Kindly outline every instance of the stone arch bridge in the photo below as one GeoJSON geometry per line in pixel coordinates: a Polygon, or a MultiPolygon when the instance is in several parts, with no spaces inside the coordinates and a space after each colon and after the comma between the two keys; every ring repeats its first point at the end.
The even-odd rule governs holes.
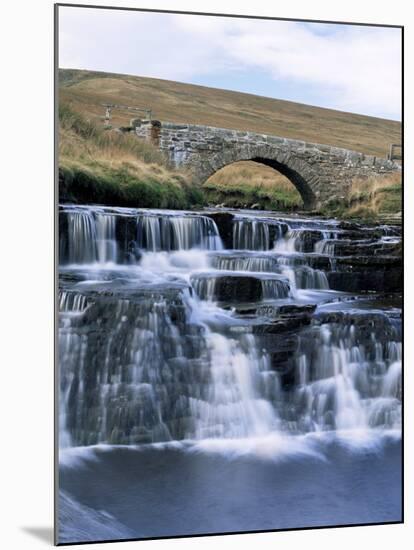
{"type": "Polygon", "coordinates": [[[205,126],[155,121],[137,121],[134,126],[135,133],[140,137],[150,141],[166,153],[172,165],[176,167],[190,167],[199,182],[203,183],[217,171],[225,166],[241,160],[249,160],[270,166],[286,176],[297,188],[304,202],[305,208],[316,208],[329,201],[340,201],[345,199],[350,185],[353,178],[362,178],[401,170],[401,166],[392,161],[341,148],[295,140],[272,135],[205,126]]]}

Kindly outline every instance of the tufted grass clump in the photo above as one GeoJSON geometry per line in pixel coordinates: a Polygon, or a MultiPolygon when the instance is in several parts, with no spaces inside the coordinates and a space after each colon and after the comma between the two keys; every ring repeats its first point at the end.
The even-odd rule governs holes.
{"type": "Polygon", "coordinates": [[[336,204],[326,204],[323,211],[326,215],[334,215],[345,218],[359,218],[373,221],[382,219],[393,218],[397,221],[401,218],[402,204],[402,178],[401,173],[395,172],[395,173],[380,175],[376,177],[361,178],[357,178],[353,180],[349,189],[347,200],[336,204]]]}
{"type": "Polygon", "coordinates": [[[59,106],[59,197],[62,202],[87,203],[155,208],[185,209],[203,205],[203,195],[201,189],[195,185],[190,172],[179,171],[171,169],[166,158],[157,148],[133,135],[105,129],[92,122],[73,110],[69,104],[62,102],[59,106]]]}

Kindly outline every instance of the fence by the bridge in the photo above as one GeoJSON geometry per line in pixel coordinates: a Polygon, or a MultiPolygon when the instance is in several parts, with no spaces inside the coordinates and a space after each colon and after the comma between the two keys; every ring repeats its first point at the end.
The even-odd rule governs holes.
{"type": "Polygon", "coordinates": [[[152,110],[148,108],[129,106],[117,104],[103,103],[102,106],[105,107],[105,116],[103,117],[104,123],[105,128],[112,128],[111,120],[112,116],[112,111],[115,109],[123,111],[129,111],[135,113],[141,114],[141,113],[145,114],[145,119],[151,122],[152,116],[152,110]]]}
{"type": "Polygon", "coordinates": [[[402,160],[402,145],[400,144],[391,144],[387,158],[392,161],[395,160],[402,160]]]}

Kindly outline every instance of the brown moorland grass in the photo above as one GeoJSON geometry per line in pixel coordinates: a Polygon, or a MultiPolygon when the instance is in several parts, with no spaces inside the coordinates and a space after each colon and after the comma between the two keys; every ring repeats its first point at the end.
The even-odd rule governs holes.
{"type": "Polygon", "coordinates": [[[269,209],[273,210],[284,209],[293,210],[303,207],[303,201],[299,193],[292,183],[284,176],[270,167],[249,161],[241,161],[225,167],[217,172],[207,180],[203,187],[207,202],[214,205],[218,204],[236,208],[254,205],[261,209],[269,209]]]}
{"type": "Polygon", "coordinates": [[[352,183],[349,194],[349,206],[344,214],[348,217],[378,218],[384,215],[395,214],[401,214],[402,206],[402,177],[400,173],[392,173],[377,178],[355,179],[352,183]]]}
{"type": "MultiPolygon", "coordinates": [[[[60,80],[60,97],[71,104],[73,109],[88,118],[100,121],[105,113],[102,103],[107,102],[152,109],[154,118],[168,121],[201,124],[276,135],[342,147],[377,156],[386,157],[390,143],[401,143],[401,126],[400,122],[344,112],[249,94],[152,78],[62,68],[59,72],[60,80]]],[[[113,122],[115,126],[127,125],[133,115],[127,111],[113,110],[113,122]]]]}
{"type": "MultiPolygon", "coordinates": [[[[154,118],[261,132],[343,147],[378,156],[385,156],[390,143],[401,143],[401,126],[400,122],[342,112],[247,94],[157,79],[68,69],[63,69],[59,71],[60,83],[60,99],[70,112],[69,122],[61,119],[60,164],[68,181],[81,180],[87,175],[88,185],[92,177],[101,183],[96,189],[106,186],[111,189],[110,198],[104,195],[104,200],[112,200],[116,187],[128,204],[168,207],[188,207],[203,200],[201,191],[191,183],[191,174],[172,170],[157,149],[129,135],[103,130],[104,102],[108,102],[152,109],[154,118]]],[[[204,186],[205,201],[211,204],[225,204],[229,206],[241,206],[257,204],[262,208],[279,209],[295,209],[303,206],[299,194],[286,178],[271,168],[252,162],[241,162],[224,168],[211,177],[204,186]]],[[[350,217],[374,217],[384,213],[397,213],[401,211],[401,183],[399,175],[394,175],[392,181],[385,183],[386,178],[354,181],[348,202],[327,213],[350,217]]],[[[114,127],[127,126],[134,113],[114,109],[112,120],[114,127]]]]}
{"type": "Polygon", "coordinates": [[[169,208],[187,208],[202,204],[203,200],[202,192],[194,186],[190,173],[172,170],[159,150],[150,144],[119,132],[104,130],[94,122],[86,119],[63,101],[59,107],[59,148],[60,198],[67,201],[93,202],[131,206],[169,208]]]}

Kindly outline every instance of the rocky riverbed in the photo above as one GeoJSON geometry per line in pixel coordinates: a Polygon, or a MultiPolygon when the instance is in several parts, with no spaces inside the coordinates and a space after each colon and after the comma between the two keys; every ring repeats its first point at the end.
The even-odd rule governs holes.
{"type": "MultiPolygon", "coordinates": [[[[355,450],[372,453],[379,441],[399,439],[401,423],[401,311],[402,274],[400,227],[389,225],[365,225],[320,218],[238,210],[169,211],[69,205],[60,206],[60,324],[59,335],[60,437],[61,457],[69,456],[73,449],[102,445],[140,449],[145,455],[153,445],[182,445],[181,449],[224,453],[227,457],[247,453],[252,461],[281,457],[331,457],[333,478],[340,475],[342,446],[326,449],[326,440],[345,441],[355,450]]],[[[401,471],[394,446],[392,472],[380,496],[385,507],[388,489],[394,489],[387,514],[372,507],[372,514],[359,522],[398,521],[400,511],[394,473],[401,471]]],[[[93,509],[95,505],[65,481],[62,509],[67,511],[71,497],[93,509]]],[[[200,530],[243,530],[241,516],[227,516],[228,529],[213,523],[200,530]]],[[[328,509],[313,516],[309,509],[305,525],[326,525],[331,523],[328,509]]],[[[263,528],[296,526],[294,517],[272,524],[270,498],[267,494],[268,518],[263,528]]],[[[126,532],[131,536],[151,536],[151,526],[133,530],[129,514],[126,532]]],[[[358,517],[350,513],[340,518],[340,523],[358,523],[358,517]]],[[[124,526],[126,516],[112,511],[115,527],[119,520],[124,526]]],[[[172,534],[155,522],[154,535],[172,534]]],[[[339,507],[345,496],[338,493],[334,505],[339,507]]],[[[346,460],[348,469],[354,460],[352,452],[346,460]]],[[[378,473],[387,462],[378,458],[378,473]]],[[[159,462],[168,474],[168,466],[162,457],[159,462]]],[[[110,469],[124,460],[120,454],[110,469]]],[[[63,531],[69,520],[62,516],[63,531]]],[[[262,525],[252,522],[252,530],[262,525]]],[[[148,462],[143,464],[144,479],[148,462]]]]}

